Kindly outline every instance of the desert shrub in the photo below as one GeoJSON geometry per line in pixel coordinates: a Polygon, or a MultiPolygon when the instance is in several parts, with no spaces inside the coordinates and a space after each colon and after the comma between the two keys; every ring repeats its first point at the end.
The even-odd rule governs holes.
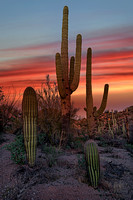
{"type": "Polygon", "coordinates": [[[25,152],[24,139],[23,134],[16,136],[15,141],[10,144],[4,146],[4,148],[5,148],[9,151],[11,152],[11,160],[17,164],[24,164],[26,156],[25,152]]]}
{"type": "Polygon", "coordinates": [[[56,164],[57,157],[61,154],[61,151],[60,151],[53,146],[50,145],[49,147],[47,144],[44,144],[42,147],[42,152],[46,154],[46,157],[49,167],[51,167],[55,164],[56,164]]]}
{"type": "Polygon", "coordinates": [[[78,159],[78,164],[81,169],[86,169],[86,165],[85,156],[84,154],[82,155],[77,155],[78,159]]]}
{"type": "Polygon", "coordinates": [[[48,138],[46,133],[42,132],[43,133],[39,133],[38,136],[38,145],[42,145],[41,146],[45,143],[48,142],[48,138]]]}
{"type": "Polygon", "coordinates": [[[129,143],[127,143],[126,145],[125,143],[125,148],[132,153],[133,153],[133,144],[129,143]]]}
{"type": "Polygon", "coordinates": [[[79,136],[80,136],[80,140],[84,142],[90,139],[89,138],[89,137],[87,129],[86,130],[82,129],[81,128],[81,132],[79,136]]]}
{"type": "Polygon", "coordinates": [[[17,100],[16,95],[15,91],[13,97],[10,92],[6,95],[4,94],[3,89],[4,88],[0,87],[0,123],[1,131],[12,133],[16,133],[16,132],[18,129],[22,128],[22,113],[20,109],[18,109],[18,107],[19,97],[17,100]]]}
{"type": "Polygon", "coordinates": [[[73,145],[71,146],[75,149],[79,149],[83,150],[83,145],[81,141],[79,140],[74,140],[71,145],[73,145]]]}
{"type": "Polygon", "coordinates": [[[42,150],[43,153],[50,154],[56,154],[56,148],[53,146],[49,145],[49,146],[46,144],[44,144],[42,150]]]}
{"type": "MultiPolygon", "coordinates": [[[[62,131],[62,126],[61,107],[61,102],[59,94],[58,89],[56,82],[50,81],[50,78],[47,74],[45,83],[42,83],[41,89],[36,90],[37,94],[39,110],[38,117],[38,122],[41,132],[45,132],[44,137],[47,135],[50,143],[55,145],[59,145],[60,143],[60,139],[62,131]]],[[[70,111],[71,117],[71,123],[73,123],[74,117],[75,117],[78,110],[76,107],[75,109],[72,103],[71,109],[71,113],[70,111]]],[[[40,137],[43,137],[43,134],[41,134],[40,137]]],[[[42,140],[45,141],[45,140],[46,139],[42,140]]]]}
{"type": "Polygon", "coordinates": [[[103,139],[101,139],[98,144],[99,146],[104,147],[108,147],[108,143],[103,139]]]}
{"type": "Polygon", "coordinates": [[[50,143],[54,143],[58,142],[60,133],[61,131],[61,108],[60,99],[58,93],[58,89],[56,83],[50,81],[49,75],[47,75],[46,78],[46,82],[42,84],[41,89],[39,89],[35,92],[37,92],[39,111],[38,116],[38,123],[41,130],[41,132],[47,133],[50,143]]]}
{"type": "Polygon", "coordinates": [[[81,151],[83,151],[83,142],[82,138],[78,137],[73,137],[73,135],[70,135],[68,139],[68,141],[66,145],[66,148],[69,149],[77,149],[81,151]]]}

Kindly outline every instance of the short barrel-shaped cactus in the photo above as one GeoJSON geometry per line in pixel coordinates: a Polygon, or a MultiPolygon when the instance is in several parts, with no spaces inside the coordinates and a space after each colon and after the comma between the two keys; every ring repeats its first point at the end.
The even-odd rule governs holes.
{"type": "Polygon", "coordinates": [[[88,174],[90,183],[94,188],[97,188],[100,178],[100,162],[99,153],[97,145],[94,141],[90,140],[91,141],[87,141],[85,145],[85,155],[86,159],[87,169],[88,174]]]}
{"type": "Polygon", "coordinates": [[[36,94],[35,90],[31,87],[27,87],[24,92],[23,97],[22,104],[23,120],[23,124],[24,140],[26,151],[26,153],[28,164],[31,168],[32,167],[35,165],[36,154],[37,136],[37,121],[38,107],[36,94]]]}

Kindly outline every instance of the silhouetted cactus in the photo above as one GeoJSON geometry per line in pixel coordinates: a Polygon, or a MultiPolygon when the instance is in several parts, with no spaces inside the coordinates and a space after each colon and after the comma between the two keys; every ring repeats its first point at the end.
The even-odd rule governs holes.
{"type": "Polygon", "coordinates": [[[37,136],[37,121],[38,107],[37,102],[36,93],[32,87],[27,87],[24,92],[23,97],[22,105],[23,117],[23,122],[24,140],[26,150],[27,160],[30,167],[33,167],[35,163],[36,155],[37,136]]]}
{"type": "Polygon", "coordinates": [[[91,62],[92,58],[92,52],[91,48],[88,48],[87,52],[87,56],[86,73],[86,107],[85,109],[87,117],[87,121],[88,129],[90,133],[91,136],[91,134],[92,128],[94,124],[94,117],[97,117],[102,114],[106,107],[108,94],[109,85],[107,84],[105,84],[104,88],[104,92],[103,97],[100,108],[99,107],[98,111],[96,107],[93,107],[93,103],[92,88],[91,80],[92,78],[91,70],[92,60],[91,62]]]}
{"type": "MultiPolygon", "coordinates": [[[[63,121],[63,127],[62,127],[66,133],[66,128],[69,129],[70,118],[71,100],[71,94],[77,89],[79,82],[80,75],[81,61],[81,52],[82,38],[80,34],[77,35],[76,44],[76,53],[75,58],[73,57],[71,57],[70,62],[70,71],[69,73],[68,62],[68,8],[66,5],[63,10],[63,14],[62,33],[61,54],[61,55],[58,53],[56,53],[56,72],[58,85],[59,93],[61,98],[61,102],[63,121]]],[[[69,131],[68,129],[67,133],[69,131]]]]}
{"type": "Polygon", "coordinates": [[[95,188],[97,188],[99,182],[100,176],[100,162],[99,153],[97,145],[94,141],[90,140],[85,143],[85,154],[87,166],[87,168],[90,184],[95,188]]]}

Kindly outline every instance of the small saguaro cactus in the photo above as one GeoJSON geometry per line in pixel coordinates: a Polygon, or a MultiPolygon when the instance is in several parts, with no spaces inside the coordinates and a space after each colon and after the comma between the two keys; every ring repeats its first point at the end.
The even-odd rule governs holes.
{"type": "Polygon", "coordinates": [[[85,149],[84,147],[86,162],[87,166],[87,170],[89,178],[90,184],[95,188],[97,188],[100,178],[100,160],[99,153],[97,145],[94,141],[90,140],[85,143],[85,149]]]}
{"type": "Polygon", "coordinates": [[[76,54],[74,59],[73,55],[70,60],[70,69],[69,71],[68,62],[68,8],[66,5],[63,10],[63,14],[62,31],[61,53],[56,53],[56,71],[58,86],[59,92],[61,99],[62,119],[63,119],[62,123],[63,125],[62,129],[64,129],[63,131],[68,132],[66,129],[67,127],[67,130],[69,129],[70,121],[71,98],[71,94],[77,89],[79,82],[80,75],[81,61],[81,52],[82,38],[80,34],[77,35],[76,44],[76,54]]]}
{"type": "Polygon", "coordinates": [[[24,92],[23,97],[22,104],[23,120],[23,124],[24,140],[24,144],[25,144],[27,160],[30,167],[33,167],[35,164],[36,154],[37,136],[37,123],[38,107],[36,94],[35,90],[31,87],[27,87],[24,92]]]}
{"type": "Polygon", "coordinates": [[[94,117],[97,117],[102,114],[106,107],[108,94],[109,85],[107,84],[105,84],[104,88],[104,92],[103,97],[100,108],[99,107],[98,111],[96,107],[93,107],[93,103],[92,88],[92,84],[91,82],[92,78],[92,74],[91,70],[92,66],[92,52],[91,48],[88,48],[87,52],[87,56],[86,73],[86,108],[83,109],[86,111],[87,119],[87,125],[90,136],[91,136],[92,132],[92,128],[94,124],[94,117]]]}

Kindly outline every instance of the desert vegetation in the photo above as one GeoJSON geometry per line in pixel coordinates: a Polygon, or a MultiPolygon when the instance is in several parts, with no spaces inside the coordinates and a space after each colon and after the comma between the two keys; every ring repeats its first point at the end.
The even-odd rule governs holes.
{"type": "MultiPolygon", "coordinates": [[[[1,165],[5,163],[4,156],[5,158],[7,152],[8,157],[11,161],[10,167],[6,166],[8,175],[11,179],[8,183],[4,180],[2,180],[2,199],[26,199],[31,199],[32,194],[28,195],[29,188],[35,185],[34,187],[39,187],[40,183],[44,185],[55,183],[55,188],[59,180],[73,178],[65,184],[78,187],[78,183],[81,187],[84,185],[88,187],[83,190],[87,191],[91,191],[95,199],[97,192],[101,199],[122,199],[120,198],[130,199],[132,194],[130,187],[131,183],[128,179],[128,177],[132,178],[132,161],[133,145],[130,139],[131,130],[129,128],[129,122],[132,118],[132,106],[122,111],[105,110],[102,114],[95,118],[95,123],[93,129],[93,133],[90,138],[88,131],[88,126],[87,119],[78,119],[76,116],[78,109],[71,107],[70,122],[70,134],[67,136],[62,133],[62,126],[61,103],[57,85],[47,75],[45,83],[40,89],[33,92],[33,91],[30,87],[25,90],[32,90],[28,92],[24,98],[28,98],[27,95],[36,95],[36,100],[38,103],[38,111],[34,111],[35,107],[34,103],[26,104],[31,100],[35,102],[33,96],[28,100],[23,98],[23,115],[21,110],[16,110],[20,117],[18,127],[18,121],[14,121],[14,125],[10,126],[11,133],[9,130],[9,124],[12,123],[12,118],[1,131],[1,146],[2,160],[1,165]],[[127,194],[123,189],[125,183],[126,183],[130,192],[127,194]],[[28,107],[29,105],[32,113],[38,113],[34,116],[31,112],[28,116],[28,107]],[[31,128],[37,126],[36,132],[31,128]],[[125,167],[125,159],[128,160],[125,167]],[[14,183],[15,179],[19,185],[14,183]],[[24,129],[22,129],[22,124],[24,124],[24,129]],[[37,123],[33,124],[36,119],[37,123]],[[112,183],[114,179],[116,183],[112,183]],[[32,141],[29,144],[28,140],[32,141]],[[26,116],[28,121],[26,122],[26,116]]],[[[15,103],[11,115],[14,116],[14,115],[15,103]]],[[[64,183],[61,180],[60,185],[64,187],[64,183]]],[[[1,89],[1,95],[5,98],[4,94],[1,89]]],[[[1,110],[2,117],[4,114],[2,108],[1,110]]],[[[6,98],[2,103],[7,102],[6,98]]]]}
{"type": "Polygon", "coordinates": [[[81,200],[89,199],[102,200],[113,200],[118,199],[129,200],[133,198],[133,193],[132,189],[133,181],[133,127],[132,123],[133,119],[133,105],[122,111],[106,110],[108,91],[108,84],[105,85],[102,102],[100,108],[93,107],[92,88],[91,81],[92,77],[91,72],[91,66],[92,50],[88,47],[87,55],[86,78],[86,102],[85,109],[87,118],[77,119],[77,114],[78,108],[75,108],[71,100],[71,95],[78,87],[80,75],[81,57],[81,49],[82,39],[81,35],[77,35],[76,48],[76,55],[70,59],[70,73],[68,65],[68,7],[65,6],[63,12],[62,42],[61,49],[61,56],[58,52],[56,55],[56,65],[57,83],[51,80],[48,74],[45,81],[37,91],[31,87],[26,88],[23,95],[21,109],[17,106],[17,101],[15,97],[11,100],[5,95],[2,87],[0,87],[0,141],[1,145],[0,149],[1,159],[0,166],[2,170],[1,177],[2,177],[0,185],[1,189],[0,198],[4,200],[17,200],[44,199],[65,200],[69,199],[74,200],[78,199],[81,200]]]}
{"type": "Polygon", "coordinates": [[[6,95],[5,95],[2,87],[0,87],[0,131],[2,134],[2,131],[7,132],[9,132],[14,134],[18,132],[18,130],[22,129],[22,113],[21,108],[18,108],[18,104],[19,98],[16,97],[16,93],[15,92],[12,98],[10,92],[6,95]]]}

